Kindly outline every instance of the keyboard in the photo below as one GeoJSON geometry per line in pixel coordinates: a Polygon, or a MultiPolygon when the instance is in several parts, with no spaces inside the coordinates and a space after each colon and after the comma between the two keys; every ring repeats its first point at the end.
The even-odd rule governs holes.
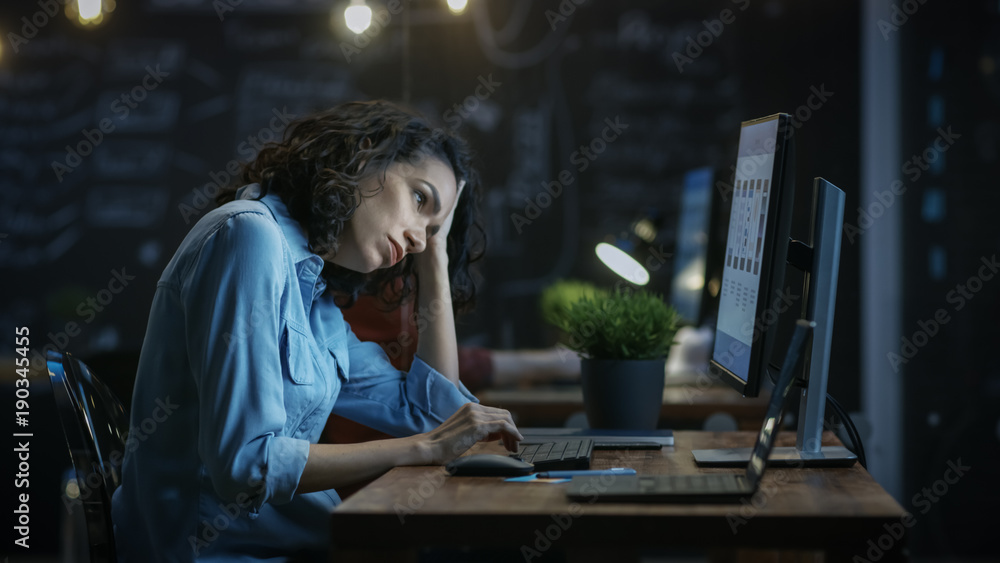
{"type": "Polygon", "coordinates": [[[711,494],[740,493],[751,490],[744,475],[720,473],[716,474],[670,475],[644,476],[638,480],[638,488],[640,493],[671,493],[696,494],[711,494]]]}
{"type": "Polygon", "coordinates": [[[685,502],[708,503],[718,502],[727,503],[737,502],[754,493],[754,488],[747,480],[745,475],[733,474],[699,474],[695,475],[651,475],[621,476],[609,481],[606,477],[603,482],[592,476],[574,477],[567,489],[567,497],[572,501],[602,502],[685,502]]]}
{"type": "Polygon", "coordinates": [[[535,465],[535,471],[559,470],[570,469],[589,469],[594,443],[593,439],[587,438],[583,439],[572,439],[537,442],[522,442],[517,452],[509,455],[535,465]]]}

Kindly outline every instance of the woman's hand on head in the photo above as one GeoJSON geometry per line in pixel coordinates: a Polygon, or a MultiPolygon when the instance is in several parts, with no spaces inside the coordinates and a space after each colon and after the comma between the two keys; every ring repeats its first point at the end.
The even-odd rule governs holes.
{"type": "Polygon", "coordinates": [[[420,273],[434,267],[443,267],[446,272],[448,263],[447,248],[447,241],[462,192],[466,184],[465,180],[461,180],[458,185],[455,203],[440,225],[439,229],[434,235],[427,238],[425,251],[414,256],[414,267],[419,278],[420,273]]]}
{"type": "Polygon", "coordinates": [[[445,244],[453,222],[455,213],[463,191],[466,184],[466,180],[461,180],[458,184],[456,195],[455,203],[446,217],[443,221],[438,232],[427,241],[430,242],[436,239],[436,244],[443,246],[445,244]]]}
{"type": "Polygon", "coordinates": [[[515,452],[523,437],[517,429],[509,412],[505,410],[473,403],[467,403],[437,428],[423,435],[429,447],[428,465],[442,465],[454,459],[469,449],[477,442],[501,440],[508,451],[515,452]]]}

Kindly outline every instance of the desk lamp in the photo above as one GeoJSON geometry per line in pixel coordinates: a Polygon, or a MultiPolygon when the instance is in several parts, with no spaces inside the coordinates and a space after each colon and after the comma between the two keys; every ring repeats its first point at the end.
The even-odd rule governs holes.
{"type": "Polygon", "coordinates": [[[616,274],[632,284],[639,286],[646,286],[651,280],[650,270],[657,271],[671,255],[662,252],[662,244],[659,249],[654,245],[661,231],[662,219],[658,210],[650,208],[630,224],[628,229],[617,236],[610,235],[596,245],[595,252],[600,261],[616,274]]]}

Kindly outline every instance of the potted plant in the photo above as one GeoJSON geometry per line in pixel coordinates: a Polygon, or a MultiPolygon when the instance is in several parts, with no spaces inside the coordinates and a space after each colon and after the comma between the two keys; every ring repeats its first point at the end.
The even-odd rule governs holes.
{"type": "Polygon", "coordinates": [[[584,405],[589,425],[594,428],[639,429],[656,429],[661,407],[666,359],[678,327],[679,318],[676,310],[664,302],[661,296],[643,290],[617,289],[613,291],[599,291],[579,299],[553,320],[568,336],[567,346],[580,355],[584,405]]]}
{"type": "Polygon", "coordinates": [[[571,306],[583,298],[606,292],[595,285],[585,281],[573,279],[559,279],[545,288],[540,297],[539,303],[542,319],[549,324],[553,332],[552,341],[565,345],[568,338],[567,334],[562,330],[563,320],[571,306]]]}

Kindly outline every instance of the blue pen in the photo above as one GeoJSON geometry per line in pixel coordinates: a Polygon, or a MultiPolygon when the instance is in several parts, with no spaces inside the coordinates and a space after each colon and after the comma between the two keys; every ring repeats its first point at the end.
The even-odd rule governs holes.
{"type": "Polygon", "coordinates": [[[591,470],[559,470],[540,472],[537,475],[538,478],[570,478],[574,476],[589,475],[635,475],[636,471],[631,468],[609,468],[611,469],[591,470]]]}

